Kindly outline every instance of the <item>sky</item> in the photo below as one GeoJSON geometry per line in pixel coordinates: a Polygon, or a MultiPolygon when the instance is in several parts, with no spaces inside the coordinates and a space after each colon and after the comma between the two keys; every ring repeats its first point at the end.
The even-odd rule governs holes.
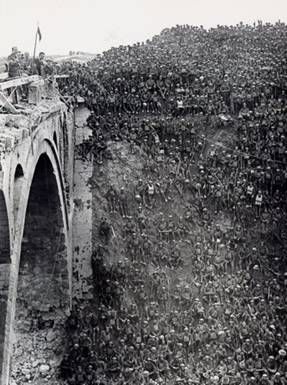
{"type": "Polygon", "coordinates": [[[38,44],[36,52],[43,51],[49,54],[61,54],[66,55],[71,50],[98,53],[121,44],[130,44],[150,38],[165,28],[178,24],[202,25],[207,28],[220,24],[229,25],[236,24],[241,21],[245,23],[252,23],[258,20],[265,22],[287,21],[287,0],[129,0],[0,0],[0,56],[5,56],[9,54],[12,46],[17,46],[20,51],[32,53],[38,23],[42,34],[42,39],[38,44]]]}

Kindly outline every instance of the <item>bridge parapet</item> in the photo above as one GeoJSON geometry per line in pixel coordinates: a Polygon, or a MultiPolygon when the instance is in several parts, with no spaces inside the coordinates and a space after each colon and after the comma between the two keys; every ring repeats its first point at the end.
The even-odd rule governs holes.
{"type": "Polygon", "coordinates": [[[54,99],[59,98],[59,94],[57,86],[56,77],[51,77],[43,78],[37,75],[30,76],[25,76],[9,79],[0,80],[0,112],[5,111],[14,114],[18,114],[25,113],[26,108],[32,105],[37,105],[42,99],[54,99]]]}

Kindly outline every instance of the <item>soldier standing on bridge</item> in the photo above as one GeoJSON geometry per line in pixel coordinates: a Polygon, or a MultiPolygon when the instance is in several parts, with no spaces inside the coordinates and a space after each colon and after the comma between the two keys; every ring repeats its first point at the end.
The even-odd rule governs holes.
{"type": "Polygon", "coordinates": [[[35,72],[39,75],[44,77],[45,75],[45,66],[46,68],[45,54],[44,52],[40,52],[39,55],[39,57],[35,59],[34,65],[35,67],[35,72]]]}
{"type": "MultiPolygon", "coordinates": [[[[8,77],[13,78],[21,76],[22,72],[20,57],[20,52],[17,47],[13,47],[12,49],[12,53],[8,56],[8,77]]],[[[17,87],[13,93],[12,89],[8,91],[8,95],[9,94],[13,101],[13,103],[18,103],[18,102],[21,98],[23,95],[23,88],[21,87],[17,87]]]]}
{"type": "Polygon", "coordinates": [[[12,49],[12,53],[8,56],[8,73],[9,77],[17,77],[21,75],[20,61],[19,58],[20,52],[17,47],[13,47],[12,49]]]}

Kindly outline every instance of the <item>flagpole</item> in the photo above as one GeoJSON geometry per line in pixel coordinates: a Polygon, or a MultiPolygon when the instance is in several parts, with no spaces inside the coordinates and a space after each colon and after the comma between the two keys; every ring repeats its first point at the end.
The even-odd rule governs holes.
{"type": "Polygon", "coordinates": [[[38,33],[39,29],[39,25],[38,24],[35,36],[34,48],[33,53],[33,58],[32,63],[33,63],[32,65],[33,71],[36,71],[35,64],[36,53],[37,41],[38,33]]]}
{"type": "Polygon", "coordinates": [[[33,56],[33,63],[35,60],[36,51],[37,41],[38,29],[37,29],[35,37],[34,47],[33,56]]]}

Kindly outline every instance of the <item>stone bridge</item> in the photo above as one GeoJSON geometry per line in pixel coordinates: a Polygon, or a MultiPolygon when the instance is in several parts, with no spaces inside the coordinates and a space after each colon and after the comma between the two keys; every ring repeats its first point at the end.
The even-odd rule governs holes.
{"type": "MultiPolygon", "coordinates": [[[[37,105],[32,106],[28,104],[21,112],[0,114],[0,385],[7,385],[14,358],[14,347],[21,338],[37,328],[51,327],[61,322],[69,310],[71,301],[72,263],[72,233],[71,229],[73,205],[73,162],[74,134],[73,113],[68,112],[66,105],[56,96],[42,99],[37,105]]],[[[21,346],[24,350],[29,347],[21,346]]]]}

